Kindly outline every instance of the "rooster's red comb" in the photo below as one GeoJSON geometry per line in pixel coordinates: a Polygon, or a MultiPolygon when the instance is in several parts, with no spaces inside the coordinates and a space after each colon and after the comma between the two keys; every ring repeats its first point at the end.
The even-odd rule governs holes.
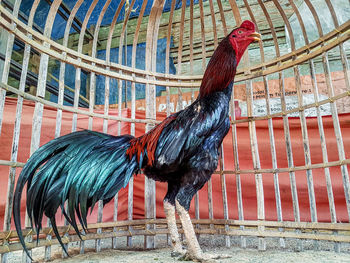
{"type": "Polygon", "coordinates": [[[255,32],[255,24],[252,22],[248,20],[245,20],[241,25],[240,27],[243,28],[250,30],[254,30],[255,32]]]}

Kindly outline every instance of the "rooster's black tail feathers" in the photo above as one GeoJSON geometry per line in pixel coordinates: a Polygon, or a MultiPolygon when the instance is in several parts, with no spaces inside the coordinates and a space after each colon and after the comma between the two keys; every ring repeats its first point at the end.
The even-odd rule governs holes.
{"type": "Polygon", "coordinates": [[[76,217],[86,231],[87,223],[86,219],[89,207],[92,210],[98,200],[103,200],[104,204],[111,200],[119,190],[127,185],[132,175],[137,172],[139,166],[135,156],[130,159],[126,153],[130,145],[130,140],[135,137],[127,135],[117,137],[101,133],[89,131],[79,131],[54,139],[37,150],[30,158],[24,167],[19,177],[14,196],[14,205],[13,212],[15,225],[20,241],[28,254],[21,229],[20,207],[21,197],[25,184],[27,184],[27,198],[26,202],[28,215],[38,235],[42,225],[43,213],[50,219],[55,235],[67,254],[58,232],[55,217],[57,209],[61,207],[64,215],[80,237],[76,217]],[[66,208],[63,207],[67,200],[66,208]]]}

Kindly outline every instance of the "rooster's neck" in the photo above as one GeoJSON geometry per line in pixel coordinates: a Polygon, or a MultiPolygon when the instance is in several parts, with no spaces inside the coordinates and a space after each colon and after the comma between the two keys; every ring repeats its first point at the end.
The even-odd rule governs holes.
{"type": "Polygon", "coordinates": [[[206,70],[203,77],[202,82],[200,87],[199,98],[210,96],[213,92],[224,91],[231,88],[228,87],[231,82],[233,82],[236,71],[237,63],[236,56],[234,51],[228,39],[226,37],[220,44],[217,48],[209,62],[206,70]]]}

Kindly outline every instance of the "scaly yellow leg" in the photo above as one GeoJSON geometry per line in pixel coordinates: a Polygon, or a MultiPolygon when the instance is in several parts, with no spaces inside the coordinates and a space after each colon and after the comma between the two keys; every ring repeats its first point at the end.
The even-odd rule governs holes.
{"type": "Polygon", "coordinates": [[[173,251],[172,255],[176,256],[185,255],[186,251],[182,247],[182,245],[179,237],[178,230],[176,224],[175,210],[175,206],[165,200],[164,203],[164,209],[166,216],[169,231],[171,238],[171,240],[173,251]]]}
{"type": "Polygon", "coordinates": [[[203,253],[201,249],[197,239],[195,233],[189,214],[187,210],[176,200],[175,202],[176,204],[176,209],[179,215],[181,221],[185,236],[187,240],[188,246],[188,251],[186,254],[186,259],[191,259],[195,261],[204,262],[208,263],[211,262],[215,262],[214,259],[227,258],[231,257],[228,255],[213,255],[205,253],[203,253]]]}

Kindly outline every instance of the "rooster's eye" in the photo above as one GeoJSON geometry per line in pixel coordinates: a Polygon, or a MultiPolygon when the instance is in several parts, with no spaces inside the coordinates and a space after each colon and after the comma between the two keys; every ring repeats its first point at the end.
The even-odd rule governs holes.
{"type": "Polygon", "coordinates": [[[242,34],[243,32],[244,31],[240,30],[239,29],[238,34],[242,34]]]}

